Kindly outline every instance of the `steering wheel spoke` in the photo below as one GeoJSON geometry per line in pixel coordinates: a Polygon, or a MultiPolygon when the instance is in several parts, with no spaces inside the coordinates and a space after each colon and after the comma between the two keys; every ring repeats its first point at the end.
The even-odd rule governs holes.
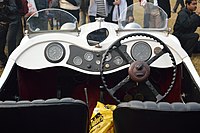
{"type": "Polygon", "coordinates": [[[156,89],[152,83],[151,83],[148,79],[145,83],[154,95],[156,99],[156,103],[157,102],[163,99],[163,97],[156,89]]]}
{"type": "Polygon", "coordinates": [[[128,82],[130,81],[130,77],[128,74],[128,76],[115,86],[113,88],[109,89],[110,94],[114,95],[118,90],[128,82]]]}
{"type": "Polygon", "coordinates": [[[148,59],[147,63],[149,66],[151,64],[159,58],[166,53],[168,52],[164,52],[163,50],[161,51],[149,60],[148,59]]]}
{"type": "Polygon", "coordinates": [[[132,59],[124,49],[123,51],[120,47],[117,49],[116,50],[119,54],[127,63],[131,64],[133,61],[132,59]]]}

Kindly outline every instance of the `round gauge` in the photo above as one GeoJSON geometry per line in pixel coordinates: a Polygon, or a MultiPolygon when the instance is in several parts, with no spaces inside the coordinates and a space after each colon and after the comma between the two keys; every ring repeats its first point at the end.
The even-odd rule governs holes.
{"type": "Polygon", "coordinates": [[[113,61],[115,64],[119,66],[120,65],[124,62],[123,61],[122,57],[118,56],[116,56],[113,61]]]}
{"type": "Polygon", "coordinates": [[[88,61],[92,61],[94,57],[93,53],[89,52],[86,52],[84,55],[84,59],[88,61]]]}
{"type": "Polygon", "coordinates": [[[82,60],[80,56],[75,56],[73,60],[73,63],[78,66],[79,65],[83,64],[82,63],[82,60]]]}
{"type": "Polygon", "coordinates": [[[133,46],[131,50],[131,54],[134,59],[138,61],[147,61],[151,56],[152,52],[151,48],[148,43],[141,41],[137,42],[133,45],[133,46]]]}
{"type": "Polygon", "coordinates": [[[57,63],[63,60],[63,59],[65,55],[65,49],[63,45],[57,42],[53,42],[49,44],[48,44],[45,49],[45,56],[47,60],[53,63],[57,63]]]}

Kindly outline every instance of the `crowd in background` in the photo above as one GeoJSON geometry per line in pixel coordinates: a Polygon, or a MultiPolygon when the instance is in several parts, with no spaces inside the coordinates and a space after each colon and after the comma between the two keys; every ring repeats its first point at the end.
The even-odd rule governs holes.
{"type": "MultiPolygon", "coordinates": [[[[55,8],[59,8],[69,12],[74,15],[77,19],[80,25],[84,24],[88,22],[94,22],[96,17],[101,17],[105,18],[105,21],[116,23],[120,12],[128,6],[133,4],[133,0],[0,0],[0,67],[5,67],[8,57],[12,52],[19,44],[23,36],[23,32],[25,28],[25,19],[33,13],[30,10],[30,1],[34,1],[36,6],[37,10],[44,9],[51,7],[55,8]],[[8,55],[5,54],[5,47],[6,43],[8,46],[8,55]]],[[[181,5],[181,11],[189,11],[187,23],[182,18],[181,13],[178,15],[173,34],[179,38],[182,43],[180,35],[181,32],[184,32],[188,30],[187,28],[193,27],[193,30],[190,30],[187,40],[191,40],[187,43],[193,43],[192,47],[190,47],[189,53],[187,48],[185,46],[192,45],[187,44],[183,44],[186,51],[191,57],[191,55],[196,43],[198,42],[199,35],[197,33],[193,34],[200,25],[200,21],[199,14],[194,12],[196,10],[197,0],[185,0],[185,4],[183,0],[177,0],[175,6],[171,11],[170,0],[139,0],[143,5],[147,2],[151,2],[161,7],[167,14],[169,19],[171,16],[171,12],[176,14],[179,4],[181,5]],[[189,10],[193,1],[196,2],[196,5],[193,5],[194,9],[189,10]],[[192,14],[196,19],[194,20],[190,20],[192,14]],[[185,31],[177,30],[180,28],[185,30],[185,31]],[[194,37],[192,38],[192,33],[194,37]],[[179,34],[176,33],[179,32],[179,34]],[[195,20],[195,25],[194,23],[195,20]]],[[[133,15],[130,14],[130,21],[133,21],[133,15]]]]}
{"type": "Polygon", "coordinates": [[[182,8],[180,12],[179,12],[174,25],[173,34],[174,35],[178,38],[181,44],[181,45],[186,52],[191,57],[194,52],[196,53],[200,53],[200,47],[199,34],[195,32],[200,25],[200,11],[198,8],[197,10],[197,5],[198,1],[196,0],[185,0],[185,5],[186,3],[185,9],[183,6],[182,8]]]}

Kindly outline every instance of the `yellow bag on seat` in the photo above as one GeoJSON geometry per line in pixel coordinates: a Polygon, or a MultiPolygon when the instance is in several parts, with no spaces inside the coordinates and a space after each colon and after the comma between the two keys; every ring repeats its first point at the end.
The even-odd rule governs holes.
{"type": "Polygon", "coordinates": [[[116,105],[104,105],[103,103],[99,102],[97,102],[97,104],[93,111],[93,113],[91,117],[90,129],[90,133],[114,133],[113,122],[113,111],[116,107],[116,105]]]}

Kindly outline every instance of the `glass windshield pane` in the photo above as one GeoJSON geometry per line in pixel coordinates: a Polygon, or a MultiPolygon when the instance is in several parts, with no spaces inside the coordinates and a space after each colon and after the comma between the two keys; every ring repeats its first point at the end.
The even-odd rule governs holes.
{"type": "Polygon", "coordinates": [[[119,24],[120,28],[125,29],[130,29],[145,28],[158,29],[162,29],[167,27],[167,22],[168,20],[167,15],[164,10],[157,6],[156,6],[149,2],[144,5],[142,5],[138,2],[130,6],[126,9],[120,14],[119,24]]]}
{"type": "Polygon", "coordinates": [[[30,30],[34,32],[46,31],[55,30],[74,30],[76,28],[77,20],[73,15],[65,11],[64,10],[51,8],[52,9],[44,9],[37,12],[36,12],[30,16],[27,20],[27,24],[29,29],[30,30]]]}

